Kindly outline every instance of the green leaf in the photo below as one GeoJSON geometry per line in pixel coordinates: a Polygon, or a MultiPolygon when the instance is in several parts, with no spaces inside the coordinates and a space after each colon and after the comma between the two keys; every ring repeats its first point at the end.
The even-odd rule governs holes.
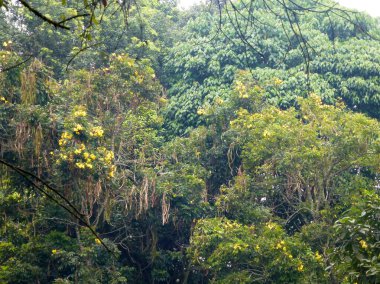
{"type": "Polygon", "coordinates": [[[91,17],[91,22],[92,22],[96,25],[100,24],[99,23],[97,19],[96,18],[95,14],[92,14],[91,17]]]}

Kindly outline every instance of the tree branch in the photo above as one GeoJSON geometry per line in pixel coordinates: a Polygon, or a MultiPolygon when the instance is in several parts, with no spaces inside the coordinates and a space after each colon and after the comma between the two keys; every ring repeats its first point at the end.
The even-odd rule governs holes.
{"type": "Polygon", "coordinates": [[[44,21],[52,25],[56,28],[62,28],[60,29],[70,30],[70,28],[69,27],[62,24],[64,22],[57,22],[51,19],[44,15],[39,11],[31,6],[29,3],[24,0],[19,0],[20,3],[31,12],[38,17],[44,21]]]}
{"type": "Polygon", "coordinates": [[[30,184],[40,192],[57,204],[59,206],[67,211],[71,215],[81,222],[85,227],[89,229],[92,234],[97,238],[105,249],[114,256],[114,254],[112,251],[104,242],[95,231],[92,227],[83,217],[84,215],[64,196],[56,189],[40,178],[32,173],[22,169],[7,162],[1,159],[0,158],[0,163],[7,167],[11,169],[27,180],[30,184]],[[40,183],[55,194],[64,201],[68,205],[62,204],[52,195],[46,191],[43,187],[36,183],[35,181],[40,183]]]}

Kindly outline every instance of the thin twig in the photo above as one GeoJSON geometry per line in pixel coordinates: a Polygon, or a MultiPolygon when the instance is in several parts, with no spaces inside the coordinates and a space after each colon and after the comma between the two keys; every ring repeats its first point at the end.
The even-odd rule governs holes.
{"type": "Polygon", "coordinates": [[[62,29],[69,30],[71,29],[67,26],[66,26],[59,22],[57,22],[51,19],[44,15],[39,11],[31,6],[29,3],[24,0],[19,0],[20,3],[31,12],[38,17],[44,21],[52,25],[56,28],[60,28],[62,29]]]}

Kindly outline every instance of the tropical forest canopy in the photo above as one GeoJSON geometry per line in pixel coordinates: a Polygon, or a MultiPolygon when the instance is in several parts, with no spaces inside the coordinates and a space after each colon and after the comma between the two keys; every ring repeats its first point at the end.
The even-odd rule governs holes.
{"type": "Polygon", "coordinates": [[[184,11],[177,8],[175,0],[147,1],[27,0],[0,1],[0,283],[319,283],[380,283],[380,21],[364,14],[347,10],[331,0],[261,0],[211,1],[184,11]]]}

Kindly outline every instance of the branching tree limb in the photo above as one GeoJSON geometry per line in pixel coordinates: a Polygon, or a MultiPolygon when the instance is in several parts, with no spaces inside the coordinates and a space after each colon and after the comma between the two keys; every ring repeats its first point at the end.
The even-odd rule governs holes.
{"type": "Polygon", "coordinates": [[[9,163],[2,159],[0,159],[0,163],[12,170],[21,176],[33,187],[39,192],[47,197],[70,214],[72,216],[80,222],[80,224],[89,229],[92,234],[99,240],[102,245],[109,253],[113,254],[112,250],[108,247],[92,227],[85,219],[83,214],[79,212],[79,210],[62,194],[56,189],[45,181],[40,178],[32,173],[9,163]],[[45,190],[46,187],[49,191],[45,190]]]}
{"type": "Polygon", "coordinates": [[[64,22],[58,22],[51,19],[43,14],[38,10],[37,9],[32,7],[27,1],[23,0],[19,0],[19,1],[22,5],[36,16],[46,22],[52,25],[56,28],[62,28],[60,29],[70,30],[70,27],[63,25],[64,22]]]}

